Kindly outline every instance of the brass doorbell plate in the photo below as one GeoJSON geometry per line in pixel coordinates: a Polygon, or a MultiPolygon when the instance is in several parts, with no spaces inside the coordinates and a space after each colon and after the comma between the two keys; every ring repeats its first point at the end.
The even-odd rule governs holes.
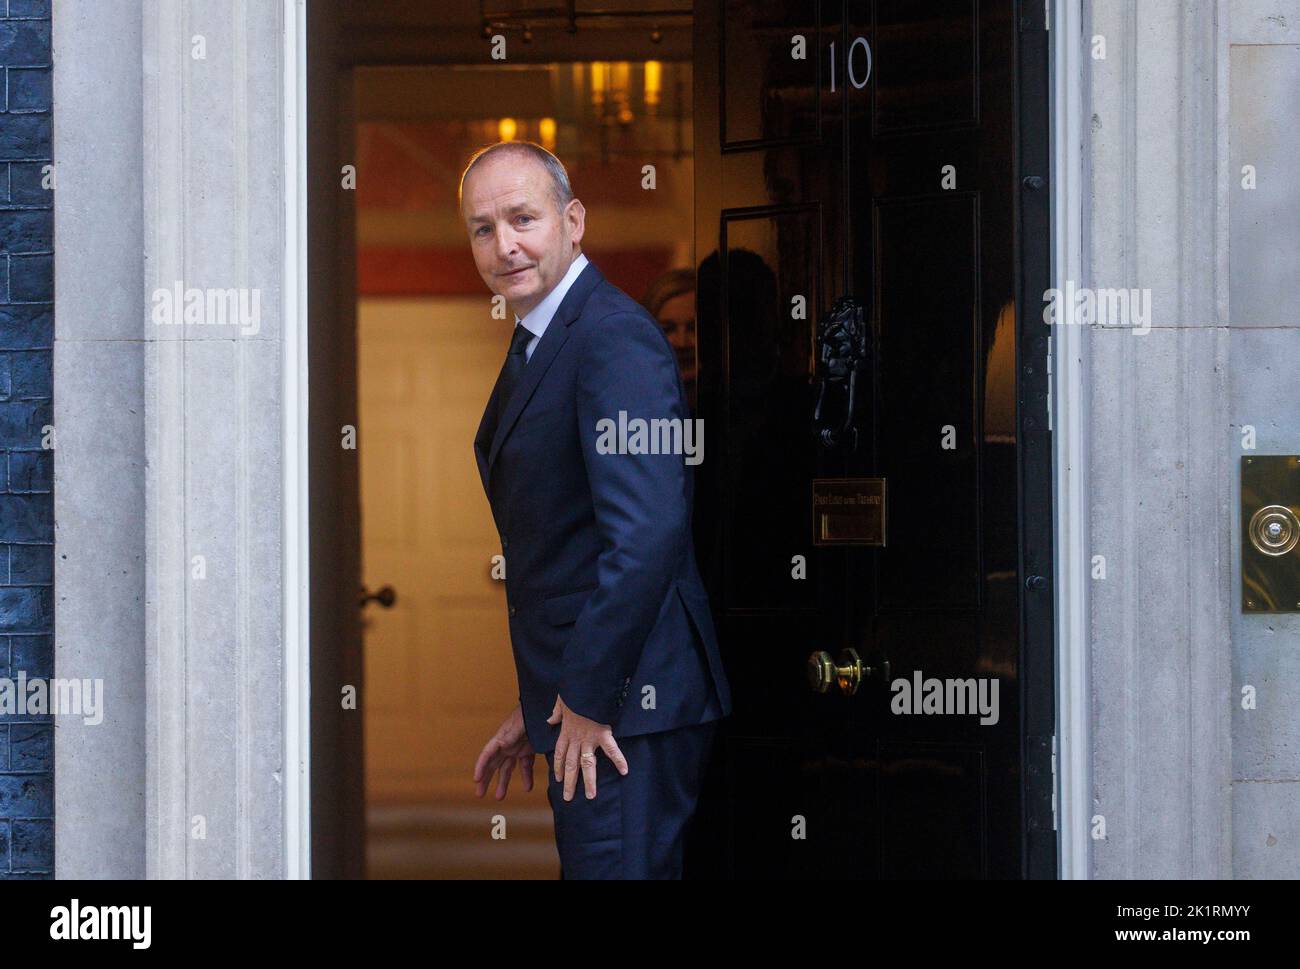
{"type": "Polygon", "coordinates": [[[1241,547],[1242,611],[1249,613],[1300,612],[1300,461],[1300,455],[1242,457],[1241,462],[1241,547]]]}

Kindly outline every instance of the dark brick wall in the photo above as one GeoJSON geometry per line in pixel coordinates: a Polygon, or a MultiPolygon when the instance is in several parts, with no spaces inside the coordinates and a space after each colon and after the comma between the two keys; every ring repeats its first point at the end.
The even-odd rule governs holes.
{"type": "MultiPolygon", "coordinates": [[[[43,429],[52,422],[53,270],[53,192],[43,185],[44,167],[52,162],[50,0],[0,0],[0,245],[0,705],[7,681],[53,677],[53,561],[52,450],[43,447],[43,429]]],[[[53,724],[50,715],[6,714],[0,706],[0,879],[53,878],[53,724]]]]}

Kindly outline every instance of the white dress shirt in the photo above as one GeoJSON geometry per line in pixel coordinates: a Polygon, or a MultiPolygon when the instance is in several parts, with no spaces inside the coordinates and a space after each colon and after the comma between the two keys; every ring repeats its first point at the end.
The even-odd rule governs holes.
{"type": "Polygon", "coordinates": [[[534,335],[525,346],[526,361],[530,360],[533,352],[559,307],[569,289],[588,262],[584,254],[579,252],[572,262],[567,272],[555,287],[533,308],[521,319],[516,313],[515,318],[516,324],[520,324],[534,335]]]}

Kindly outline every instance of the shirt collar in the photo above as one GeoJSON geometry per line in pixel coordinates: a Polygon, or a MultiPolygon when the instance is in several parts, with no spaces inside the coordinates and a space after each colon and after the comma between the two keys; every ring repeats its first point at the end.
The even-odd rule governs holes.
{"type": "Polygon", "coordinates": [[[515,321],[539,338],[543,335],[572,284],[588,263],[585,254],[579,252],[572,262],[566,274],[542,301],[525,315],[522,319],[516,314],[515,321]]]}

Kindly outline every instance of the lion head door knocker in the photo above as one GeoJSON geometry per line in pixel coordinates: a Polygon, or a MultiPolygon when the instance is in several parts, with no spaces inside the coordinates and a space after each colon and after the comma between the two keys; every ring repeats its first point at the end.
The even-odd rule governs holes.
{"type": "Polygon", "coordinates": [[[839,297],[830,311],[818,321],[816,335],[816,376],[818,387],[814,421],[814,432],[820,444],[828,449],[845,447],[856,451],[858,444],[858,429],[856,425],[861,398],[868,387],[868,333],[864,308],[851,297],[839,297]]]}

